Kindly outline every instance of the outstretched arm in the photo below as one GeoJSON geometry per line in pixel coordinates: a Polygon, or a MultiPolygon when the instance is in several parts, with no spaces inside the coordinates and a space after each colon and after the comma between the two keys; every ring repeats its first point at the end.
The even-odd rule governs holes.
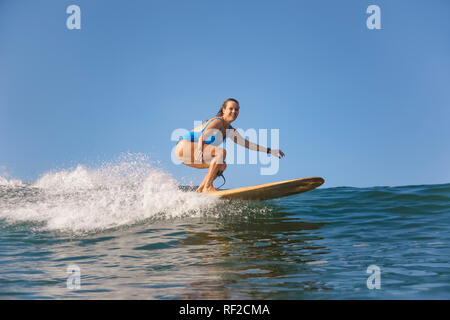
{"type": "Polygon", "coordinates": [[[279,158],[284,157],[285,155],[282,151],[278,149],[272,150],[271,149],[257,144],[249,141],[240,135],[240,133],[235,129],[233,128],[229,130],[228,137],[234,141],[236,143],[250,150],[262,152],[269,153],[279,158]]]}

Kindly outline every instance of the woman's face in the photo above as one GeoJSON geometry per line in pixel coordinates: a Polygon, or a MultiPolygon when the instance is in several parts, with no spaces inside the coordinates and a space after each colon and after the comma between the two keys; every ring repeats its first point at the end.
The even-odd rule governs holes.
{"type": "Polygon", "coordinates": [[[240,108],[238,104],[232,101],[229,101],[226,106],[222,111],[223,111],[223,119],[226,121],[231,123],[232,122],[236,119],[239,113],[239,108],[240,108]]]}

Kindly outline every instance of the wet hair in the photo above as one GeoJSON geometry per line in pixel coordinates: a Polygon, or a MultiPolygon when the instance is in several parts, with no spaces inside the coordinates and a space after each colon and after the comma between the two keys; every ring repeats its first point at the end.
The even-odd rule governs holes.
{"type": "Polygon", "coordinates": [[[217,116],[221,116],[223,115],[223,111],[221,110],[226,107],[228,102],[234,102],[239,105],[239,103],[236,99],[232,98],[227,98],[229,99],[226,99],[223,103],[221,107],[216,115],[217,116]]]}

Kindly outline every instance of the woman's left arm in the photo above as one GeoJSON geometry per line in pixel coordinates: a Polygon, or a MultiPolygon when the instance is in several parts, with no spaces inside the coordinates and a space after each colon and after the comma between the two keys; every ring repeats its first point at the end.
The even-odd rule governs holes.
{"type": "Polygon", "coordinates": [[[229,131],[228,137],[234,141],[236,143],[250,150],[262,152],[269,153],[279,158],[284,157],[285,155],[282,151],[278,149],[272,150],[269,148],[261,146],[255,143],[249,141],[240,135],[238,131],[234,128],[229,131]]]}

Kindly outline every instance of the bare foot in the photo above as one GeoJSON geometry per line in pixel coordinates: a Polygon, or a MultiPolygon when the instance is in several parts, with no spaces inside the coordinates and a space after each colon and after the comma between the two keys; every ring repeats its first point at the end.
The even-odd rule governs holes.
{"type": "Polygon", "coordinates": [[[212,192],[219,191],[219,190],[211,186],[212,187],[207,188],[203,188],[203,191],[201,192],[206,193],[212,192]]]}
{"type": "Polygon", "coordinates": [[[199,186],[196,190],[195,192],[200,193],[204,192],[203,191],[204,186],[203,188],[203,186],[199,186]]]}

